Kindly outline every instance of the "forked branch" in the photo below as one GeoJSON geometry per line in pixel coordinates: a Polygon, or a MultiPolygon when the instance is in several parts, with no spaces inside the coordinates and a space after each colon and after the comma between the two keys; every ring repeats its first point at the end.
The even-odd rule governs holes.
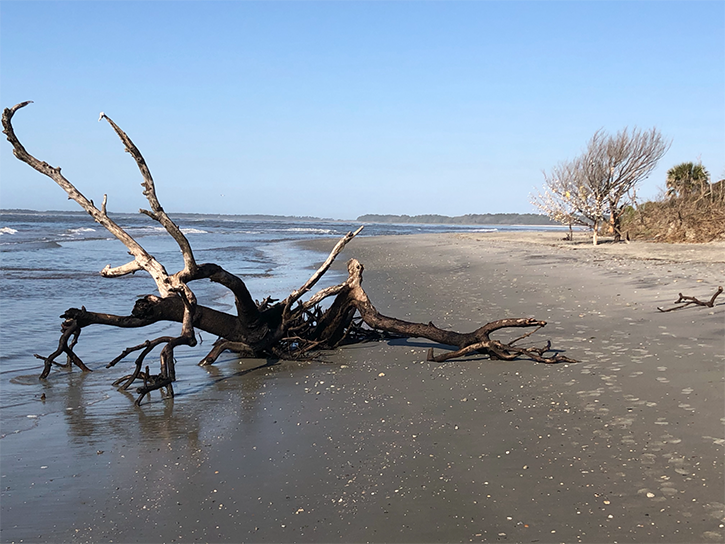
{"type": "MultiPolygon", "coordinates": [[[[55,182],[67,193],[69,198],[78,203],[95,221],[103,226],[120,241],[125,245],[136,261],[135,270],[144,269],[151,275],[155,282],[161,296],[168,296],[172,286],[168,275],[164,267],[127,233],[108,216],[105,210],[105,197],[102,211],[98,209],[93,202],[80,193],[72,183],[62,175],[60,167],[53,167],[28,153],[15,134],[12,124],[12,119],[16,111],[33,102],[26,101],[4,110],[2,117],[3,131],[13,148],[14,155],[37,171],[49,177],[55,182]]],[[[132,267],[128,264],[121,268],[129,273],[132,267]]],[[[103,270],[107,273],[114,270],[109,265],[103,270]]]]}
{"type": "Polygon", "coordinates": [[[139,150],[125,132],[110,118],[102,112],[98,121],[105,119],[112,127],[123,143],[127,152],[133,157],[137,164],[144,181],[142,182],[143,192],[151,206],[151,211],[141,209],[140,212],[159,222],[165,228],[168,233],[178,244],[183,256],[185,267],[182,273],[182,280],[194,275],[197,268],[192,249],[186,237],[178,226],[169,217],[163,209],[158,200],[153,179],[145,160],[139,150]]]}
{"type": "Polygon", "coordinates": [[[355,232],[350,231],[344,237],[339,240],[324,262],[303,286],[293,292],[287,297],[283,303],[285,306],[285,315],[289,312],[290,307],[299,299],[311,289],[328,270],[338,255],[353,238],[363,230],[364,226],[360,226],[355,232]]]}
{"type": "MultiPolygon", "coordinates": [[[[438,328],[431,321],[427,324],[409,322],[380,314],[370,301],[362,286],[363,265],[354,258],[347,263],[349,276],[346,284],[349,290],[346,295],[350,299],[366,325],[375,330],[383,331],[405,337],[418,337],[430,339],[441,344],[458,347],[459,349],[435,357],[432,347],[428,354],[428,361],[440,362],[474,353],[486,354],[493,359],[510,360],[523,356],[538,362],[550,364],[564,362],[573,363],[577,361],[557,353],[549,357],[544,355],[551,350],[550,342],[543,348],[526,348],[514,346],[515,343],[527,337],[535,331],[522,335],[507,344],[490,338],[490,334],[503,329],[536,327],[536,331],[545,326],[547,322],[530,318],[509,318],[497,320],[486,324],[470,333],[461,333],[438,328]]],[[[339,297],[330,310],[334,311],[339,297]]],[[[343,316],[343,311],[337,310],[338,316],[343,316]]]]}
{"type": "Polygon", "coordinates": [[[667,308],[656,307],[661,312],[669,312],[681,309],[691,305],[695,305],[705,307],[713,307],[717,298],[723,291],[723,287],[719,286],[716,292],[712,296],[709,301],[701,301],[694,297],[690,296],[686,296],[679,292],[679,298],[674,302],[675,306],[667,308]]]}
{"type": "Polygon", "coordinates": [[[42,356],[38,354],[34,354],[35,357],[44,361],[44,369],[40,376],[41,380],[45,378],[49,375],[53,364],[70,367],[74,364],[82,370],[87,372],[92,371],[83,362],[73,349],[81,333],[82,327],[77,320],[64,314],[65,319],[61,326],[61,336],[56,350],[47,357],[42,356]],[[55,359],[63,353],[67,354],[68,365],[57,364],[55,359]],[[70,346],[68,341],[71,340],[70,346]]]}

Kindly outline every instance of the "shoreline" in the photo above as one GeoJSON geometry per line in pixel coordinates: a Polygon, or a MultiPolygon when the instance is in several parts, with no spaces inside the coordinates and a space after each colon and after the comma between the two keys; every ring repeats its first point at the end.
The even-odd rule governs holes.
{"type": "MultiPolygon", "coordinates": [[[[592,247],[587,244],[563,247],[545,237],[500,232],[356,238],[333,265],[339,271],[354,256],[366,267],[363,286],[381,313],[463,331],[498,318],[534,316],[549,324],[526,341],[539,346],[550,339],[553,347],[581,361],[576,364],[542,365],[526,361],[503,362],[474,357],[442,364],[424,362],[430,342],[413,339],[355,345],[329,353],[322,361],[259,367],[266,361],[238,360],[228,354],[212,368],[195,367],[196,355],[180,356],[178,394],[173,401],[154,400],[139,410],[111,387],[108,371],[89,374],[55,372],[47,386],[28,383],[29,396],[46,392],[49,402],[62,404],[51,418],[42,418],[35,430],[2,438],[2,541],[86,542],[237,541],[268,542],[490,542],[507,541],[574,542],[718,542],[724,538],[723,465],[725,303],[662,314],[655,307],[671,305],[679,291],[703,299],[725,279],[725,265],[707,252],[638,248],[639,243],[592,247]],[[90,383],[104,384],[109,400],[83,397],[90,383]],[[611,252],[623,246],[641,256],[611,252]]],[[[304,247],[327,253],[334,243],[332,239],[301,242],[304,247]]]]}

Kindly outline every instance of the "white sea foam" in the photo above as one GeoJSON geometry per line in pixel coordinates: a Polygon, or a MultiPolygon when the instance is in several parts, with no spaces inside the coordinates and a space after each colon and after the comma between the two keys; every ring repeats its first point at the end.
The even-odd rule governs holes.
{"type": "Polygon", "coordinates": [[[330,234],[335,232],[330,229],[311,228],[299,227],[293,227],[285,229],[280,229],[281,231],[286,232],[296,232],[309,233],[330,234]]]}
{"type": "Polygon", "coordinates": [[[77,234],[77,233],[90,232],[96,232],[96,229],[92,228],[87,228],[84,227],[80,228],[68,229],[68,233],[77,234]]]}
{"type": "Polygon", "coordinates": [[[181,229],[182,233],[187,234],[208,234],[208,231],[192,228],[183,228],[184,229],[181,229]]]}
{"type": "Polygon", "coordinates": [[[165,228],[160,226],[145,226],[141,227],[128,227],[125,229],[126,231],[141,234],[153,234],[161,232],[165,232],[165,228]]]}
{"type": "Polygon", "coordinates": [[[4,227],[0,228],[0,235],[7,234],[16,234],[17,232],[17,230],[9,227],[4,227]]]}

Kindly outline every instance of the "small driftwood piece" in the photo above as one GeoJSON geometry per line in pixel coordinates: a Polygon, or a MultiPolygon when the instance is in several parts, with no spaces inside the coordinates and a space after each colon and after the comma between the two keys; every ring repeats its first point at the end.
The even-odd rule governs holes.
{"type": "Polygon", "coordinates": [[[326,260],[302,286],[282,299],[267,297],[258,303],[250,294],[242,278],[213,263],[197,263],[190,244],[180,228],[165,212],[157,198],[154,180],[143,156],[125,132],[104,113],[98,119],[108,122],[136,163],[141,174],[143,191],[151,209],[141,209],[140,213],[161,224],[177,245],[183,257],[184,267],[173,274],[108,215],[108,199],[105,194],[100,209],[61,174],[61,169],[36,158],[27,151],[15,134],[11,118],[31,102],[24,102],[4,110],[2,117],[4,131],[16,157],[55,182],[94,219],[125,245],[133,260],[116,266],[108,265],[99,272],[105,278],[115,278],[141,271],[148,273],[154,280],[158,293],[146,295],[136,301],[129,316],[88,311],[85,307],[68,309],[62,316],[61,336],[56,350],[47,357],[35,355],[45,363],[40,379],[48,378],[53,365],[90,370],[74,351],[83,328],[94,325],[128,328],[140,328],[162,321],[181,323],[179,336],[160,336],[125,349],[107,364],[107,368],[114,367],[132,353],[137,353],[133,371],[113,382],[122,391],[128,390],[136,381],[137,405],[154,390],[165,389],[167,399],[174,395],[172,383],[176,380],[174,350],[180,346],[195,347],[197,328],[218,337],[211,350],[198,364],[211,366],[224,351],[231,351],[241,358],[263,358],[269,360],[308,360],[320,352],[345,344],[390,338],[426,338],[452,350],[436,356],[431,349],[428,361],[439,362],[469,355],[483,355],[505,361],[522,358],[542,363],[577,362],[552,349],[549,341],[542,347],[520,347],[515,344],[545,326],[547,322],[531,318],[506,318],[488,323],[468,333],[440,329],[431,323],[413,323],[379,314],[362,287],[363,265],[353,258],[348,263],[348,277],[343,283],[311,291],[345,247],[363,228],[350,232],[340,239],[326,260]],[[210,280],[228,289],[234,297],[235,313],[226,313],[198,303],[189,284],[199,280],[210,280]],[[493,332],[530,327],[528,332],[509,342],[491,339],[493,332]],[[159,374],[152,374],[145,358],[159,346],[159,374]],[[54,360],[66,354],[67,364],[62,365],[54,360]],[[329,308],[321,305],[327,298],[333,298],[329,308]]]}
{"type": "Polygon", "coordinates": [[[716,292],[712,296],[709,301],[703,301],[691,296],[686,296],[679,292],[679,298],[673,303],[679,306],[675,306],[668,308],[656,307],[661,312],[669,312],[681,309],[691,305],[695,305],[705,307],[713,307],[717,298],[723,291],[723,287],[719,286],[716,292]]]}

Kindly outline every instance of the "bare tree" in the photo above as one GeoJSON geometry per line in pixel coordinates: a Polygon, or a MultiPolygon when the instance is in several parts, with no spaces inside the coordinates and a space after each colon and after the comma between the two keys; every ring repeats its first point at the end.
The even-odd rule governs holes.
{"type": "Polygon", "coordinates": [[[605,183],[608,193],[609,220],[616,242],[622,239],[621,220],[626,204],[633,199],[632,192],[638,183],[647,178],[670,147],[671,142],[666,140],[658,130],[654,127],[648,131],[643,131],[635,127],[630,133],[627,128],[619,132],[614,137],[609,137],[600,132],[595,134],[588,147],[588,159],[599,164],[598,169],[607,175],[605,183]]]}
{"type": "Polygon", "coordinates": [[[143,180],[142,187],[151,209],[139,211],[160,224],[177,244],[183,256],[184,268],[172,274],[107,214],[107,199],[105,195],[100,209],[83,195],[61,174],[61,170],[37,159],[26,151],[14,132],[11,120],[16,112],[31,102],[24,102],[3,111],[2,120],[4,130],[17,158],[54,181],[89,214],[125,245],[134,260],[112,268],[109,264],[100,272],[103,277],[114,278],[144,270],[154,279],[158,293],[144,296],[136,301],[129,315],[117,315],[88,311],[85,307],[68,309],[64,314],[58,348],[47,357],[35,355],[45,362],[40,378],[47,378],[58,357],[65,353],[68,360],[66,367],[78,366],[85,371],[89,370],[74,350],[82,329],[92,325],[139,328],[161,321],[182,323],[179,336],[162,336],[125,349],[106,366],[111,368],[132,353],[137,353],[134,371],[114,382],[124,390],[139,380],[137,404],[151,391],[161,389],[171,396],[175,379],[174,350],[179,346],[195,346],[197,328],[218,336],[213,348],[201,361],[201,365],[213,364],[223,351],[229,350],[243,357],[266,358],[270,361],[309,358],[315,350],[332,348],[341,344],[389,336],[426,338],[456,350],[436,356],[430,349],[427,360],[439,362],[471,354],[483,354],[493,359],[508,360],[523,357],[542,363],[575,362],[558,352],[547,355],[551,350],[550,342],[543,347],[521,347],[516,344],[547,324],[532,318],[505,318],[488,323],[469,333],[440,329],[431,323],[413,323],[382,315],[375,308],[362,287],[363,265],[353,258],[348,263],[348,278],[340,284],[322,289],[307,299],[303,300],[329,268],[339,253],[362,229],[346,234],[335,246],[327,259],[303,285],[280,301],[268,297],[257,304],[242,279],[214,263],[197,264],[190,244],[181,230],[162,208],[156,196],[154,181],[142,155],[127,135],[107,116],[101,115],[113,128],[139,167],[143,180]],[[234,295],[236,315],[226,313],[198,303],[189,283],[201,279],[208,279],[225,287],[234,295]],[[508,342],[491,338],[492,333],[510,328],[536,328],[508,342]],[[160,345],[160,373],[152,374],[144,364],[147,356],[160,345]],[[336,297],[326,309],[320,304],[329,297],[336,297]]]}
{"type": "MultiPolygon", "coordinates": [[[[589,141],[583,155],[555,167],[549,175],[545,175],[545,193],[568,194],[570,201],[569,205],[593,231],[593,243],[597,245],[599,229],[607,222],[616,242],[622,240],[621,221],[627,204],[634,200],[634,193],[637,184],[648,177],[670,145],[655,127],[646,132],[635,127],[631,132],[626,128],[611,137],[602,130],[598,130],[589,141]]],[[[539,197],[534,197],[532,203],[557,221],[558,210],[539,197]]]]}
{"type": "Polygon", "coordinates": [[[569,227],[568,240],[573,240],[573,225],[593,227],[593,222],[578,210],[588,209],[587,196],[579,187],[576,182],[575,171],[577,165],[573,162],[563,162],[552,169],[551,173],[544,172],[545,182],[543,190],[531,195],[530,200],[532,204],[545,213],[552,219],[569,227]]]}
{"type": "Polygon", "coordinates": [[[545,187],[543,192],[533,196],[531,202],[553,219],[563,224],[571,225],[576,224],[590,228],[593,233],[593,243],[597,245],[599,232],[606,219],[606,186],[601,183],[593,183],[592,180],[603,179],[601,173],[597,171],[598,163],[585,160],[585,156],[569,161],[565,161],[553,168],[549,174],[545,173],[545,187]]]}

